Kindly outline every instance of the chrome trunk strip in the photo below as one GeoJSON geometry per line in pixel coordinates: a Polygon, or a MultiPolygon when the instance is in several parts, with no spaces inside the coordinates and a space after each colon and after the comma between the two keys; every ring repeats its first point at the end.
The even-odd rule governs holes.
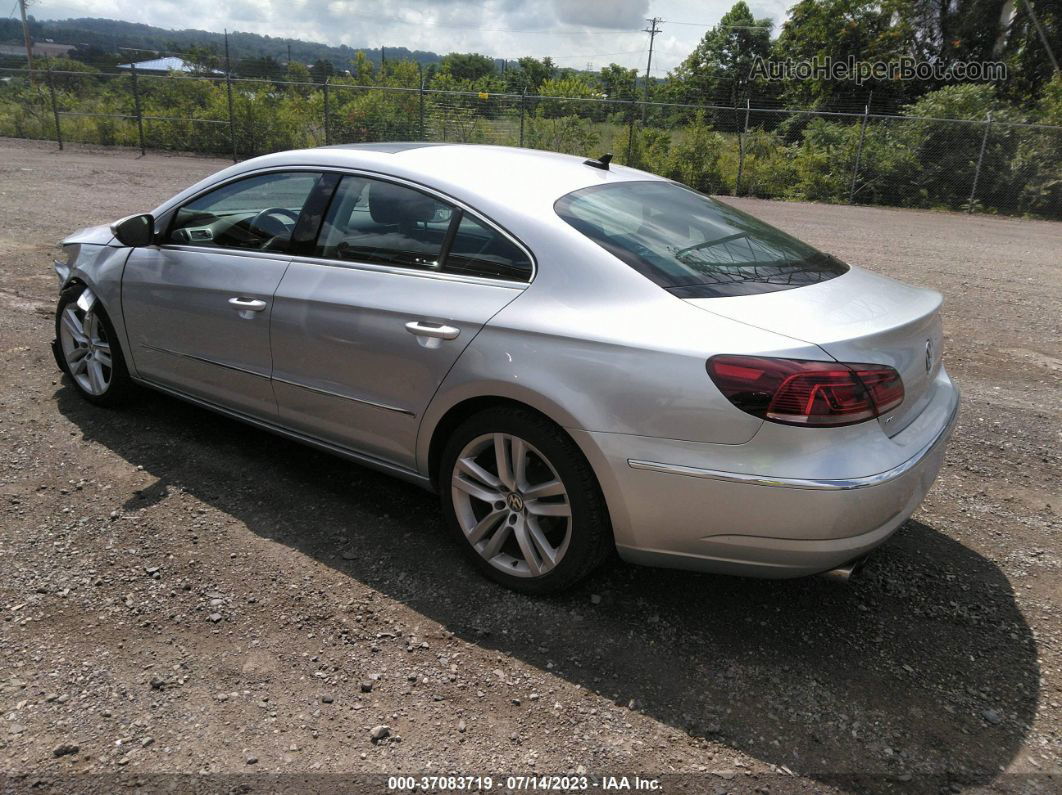
{"type": "Polygon", "coordinates": [[[845,479],[817,479],[777,478],[768,476],[724,471],[688,466],[632,459],[628,459],[628,465],[634,469],[643,470],[743,484],[773,487],[833,491],[850,490],[871,487],[886,483],[900,477],[915,467],[939,445],[947,439],[957,420],[959,404],[957,400],[948,421],[938,435],[906,461],[886,471],[868,476],[845,479]]]}

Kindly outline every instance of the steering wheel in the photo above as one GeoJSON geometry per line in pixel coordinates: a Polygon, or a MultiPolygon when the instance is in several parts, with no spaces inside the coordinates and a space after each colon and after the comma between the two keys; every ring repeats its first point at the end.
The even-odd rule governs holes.
{"type": "Polygon", "coordinates": [[[294,225],[298,220],[298,214],[286,208],[267,208],[259,212],[250,222],[250,230],[261,232],[269,236],[264,245],[268,246],[276,237],[287,237],[292,231],[287,224],[280,220],[278,216],[288,218],[294,225]]]}

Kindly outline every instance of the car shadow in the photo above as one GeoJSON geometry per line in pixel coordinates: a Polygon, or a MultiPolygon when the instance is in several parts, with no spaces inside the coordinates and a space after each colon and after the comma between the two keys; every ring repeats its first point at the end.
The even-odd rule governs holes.
{"type": "Polygon", "coordinates": [[[819,579],[766,581],[614,565],[565,595],[540,600],[510,593],[478,576],[443,529],[437,498],[413,486],[152,392],[123,412],[104,411],[85,404],[66,380],[55,395],[59,411],[91,439],[157,478],[157,483],[128,497],[127,509],[143,508],[177,487],[246,524],[252,531],[312,557],[431,618],[468,642],[496,649],[699,738],[722,743],[768,763],[848,789],[924,791],[991,781],[1015,758],[1035,716],[1040,680],[1035,641],[1004,574],[995,564],[925,524],[911,520],[850,584],[819,579]]]}

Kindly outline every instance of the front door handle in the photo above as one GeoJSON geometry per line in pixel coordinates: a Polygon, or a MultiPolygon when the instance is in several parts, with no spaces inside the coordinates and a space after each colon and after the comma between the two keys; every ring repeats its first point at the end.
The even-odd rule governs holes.
{"type": "Polygon", "coordinates": [[[405,328],[412,334],[417,336],[437,339],[450,340],[454,339],[460,334],[460,330],[455,327],[424,321],[412,321],[405,324],[405,328]]]}
{"type": "Polygon", "coordinates": [[[229,299],[228,303],[235,308],[239,310],[247,310],[257,312],[264,310],[268,304],[263,300],[238,297],[234,297],[229,299]]]}

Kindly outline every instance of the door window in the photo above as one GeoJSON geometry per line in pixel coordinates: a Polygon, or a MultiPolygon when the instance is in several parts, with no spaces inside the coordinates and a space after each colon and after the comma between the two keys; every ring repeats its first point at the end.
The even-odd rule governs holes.
{"type": "Polygon", "coordinates": [[[284,172],[259,175],[227,184],[193,200],[178,210],[166,238],[167,243],[227,248],[287,252],[291,249],[292,237],[303,207],[321,176],[313,172],[284,172]]]}
{"type": "Polygon", "coordinates": [[[412,188],[358,176],[345,176],[341,181],[327,214],[318,239],[317,257],[408,268],[439,270],[443,248],[454,211],[450,205],[412,188]]]}

